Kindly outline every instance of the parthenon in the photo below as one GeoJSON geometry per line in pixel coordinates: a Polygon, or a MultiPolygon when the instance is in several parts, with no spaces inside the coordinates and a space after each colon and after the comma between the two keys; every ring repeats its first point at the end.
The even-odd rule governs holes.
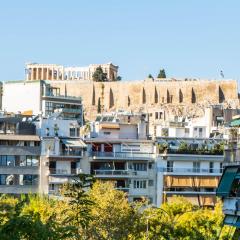
{"type": "Polygon", "coordinates": [[[28,63],[26,64],[25,73],[25,79],[29,81],[36,80],[89,80],[91,81],[96,68],[100,66],[102,68],[103,72],[107,74],[107,77],[108,81],[113,81],[117,79],[118,67],[118,66],[111,64],[113,63],[99,64],[90,64],[89,66],[85,67],[65,67],[61,65],[53,64],[44,64],[32,63],[28,63]]]}

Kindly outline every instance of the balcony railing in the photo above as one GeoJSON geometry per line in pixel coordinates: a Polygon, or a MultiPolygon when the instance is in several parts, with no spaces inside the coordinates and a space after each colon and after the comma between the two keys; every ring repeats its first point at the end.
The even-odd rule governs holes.
{"type": "Polygon", "coordinates": [[[54,174],[58,175],[57,174],[64,175],[68,175],[75,174],[73,175],[77,174],[77,169],[71,169],[70,171],[66,169],[60,169],[50,168],[49,171],[50,169],[50,174],[54,174]]]}
{"type": "MultiPolygon", "coordinates": [[[[167,154],[185,154],[202,155],[223,155],[223,150],[201,150],[195,149],[197,150],[190,149],[192,150],[188,149],[184,150],[174,149],[168,148],[166,151],[167,154]]],[[[163,151],[162,153],[164,153],[163,151]]],[[[161,155],[161,152],[160,153],[161,155]]]]}
{"type": "Polygon", "coordinates": [[[79,151],[62,151],[61,150],[60,155],[65,156],[77,156],[82,157],[83,153],[80,149],[79,151]]]}
{"type": "Polygon", "coordinates": [[[131,152],[91,152],[90,154],[94,157],[101,157],[118,158],[125,158],[129,159],[134,158],[142,159],[147,158],[154,158],[154,154],[150,153],[143,153],[137,152],[139,153],[133,152],[135,153],[131,152]]]}
{"type": "Polygon", "coordinates": [[[159,170],[161,171],[160,172],[177,173],[195,173],[212,174],[221,174],[223,171],[223,169],[217,169],[201,168],[163,168],[159,170]]]}
{"type": "Polygon", "coordinates": [[[97,175],[109,175],[113,176],[118,175],[137,175],[137,172],[136,171],[122,170],[94,170],[94,174],[97,175]]]}

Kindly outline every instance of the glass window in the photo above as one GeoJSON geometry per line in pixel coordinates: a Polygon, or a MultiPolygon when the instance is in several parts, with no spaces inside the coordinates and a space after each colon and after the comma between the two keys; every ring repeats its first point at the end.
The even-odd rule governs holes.
{"type": "Polygon", "coordinates": [[[133,163],[134,170],[137,171],[147,171],[147,164],[145,163],[133,163]]]}
{"type": "Polygon", "coordinates": [[[32,159],[32,166],[38,166],[39,164],[39,158],[35,156],[33,156],[32,159]]]}
{"type": "Polygon", "coordinates": [[[75,128],[71,127],[70,130],[70,137],[75,137],[75,128]]]}
{"type": "Polygon", "coordinates": [[[7,156],[7,166],[14,166],[15,164],[15,156],[7,156]]]}
{"type": "Polygon", "coordinates": [[[20,156],[20,166],[26,166],[26,156],[20,156]]]}
{"type": "Polygon", "coordinates": [[[1,156],[0,161],[1,166],[6,166],[7,164],[7,156],[1,156]]]}
{"type": "Polygon", "coordinates": [[[146,187],[146,180],[134,180],[134,188],[139,189],[145,189],[146,187]]]}
{"type": "Polygon", "coordinates": [[[213,173],[214,169],[214,163],[213,162],[209,162],[209,173],[213,173]]]}
{"type": "Polygon", "coordinates": [[[6,183],[6,176],[8,176],[3,174],[1,175],[0,176],[0,185],[5,185],[6,183]]]}
{"type": "Polygon", "coordinates": [[[173,172],[173,161],[167,161],[167,172],[173,172]]]}
{"type": "Polygon", "coordinates": [[[149,180],[148,185],[149,186],[154,186],[154,181],[153,180],[149,180]]]}
{"type": "Polygon", "coordinates": [[[193,162],[193,172],[200,172],[200,162],[193,162]]]}

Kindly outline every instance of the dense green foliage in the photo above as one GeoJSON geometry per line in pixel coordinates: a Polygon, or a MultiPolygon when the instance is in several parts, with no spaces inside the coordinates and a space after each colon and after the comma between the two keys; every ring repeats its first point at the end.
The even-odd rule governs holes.
{"type": "Polygon", "coordinates": [[[103,82],[107,81],[107,73],[104,73],[102,68],[101,67],[100,65],[99,67],[97,67],[92,77],[93,77],[93,80],[97,82],[103,82]]]}
{"type": "Polygon", "coordinates": [[[106,182],[99,182],[93,183],[93,178],[88,175],[80,175],[74,184],[66,184],[61,191],[62,197],[53,199],[45,196],[39,196],[31,195],[18,199],[8,196],[2,195],[0,199],[0,240],[26,240],[30,239],[39,240],[57,240],[61,239],[74,240],[81,240],[85,239],[94,240],[142,240],[147,239],[158,240],[198,240],[231,239],[234,232],[234,228],[226,227],[222,228],[223,215],[221,209],[221,202],[217,203],[214,210],[210,209],[202,209],[193,205],[183,198],[179,197],[174,198],[173,202],[164,204],[159,208],[149,207],[145,201],[132,204],[128,203],[126,193],[114,189],[114,183],[106,182]]]}
{"type": "Polygon", "coordinates": [[[164,69],[160,69],[159,73],[157,77],[160,78],[166,78],[166,74],[164,69]]]}

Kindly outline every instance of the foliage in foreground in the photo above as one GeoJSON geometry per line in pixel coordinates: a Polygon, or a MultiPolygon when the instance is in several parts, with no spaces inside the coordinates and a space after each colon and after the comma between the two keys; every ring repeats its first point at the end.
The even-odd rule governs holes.
{"type": "Polygon", "coordinates": [[[85,239],[94,240],[136,240],[140,239],[165,240],[204,240],[231,239],[235,229],[227,227],[222,228],[223,215],[221,209],[221,202],[217,203],[214,210],[208,209],[201,209],[193,205],[183,198],[179,197],[174,198],[172,202],[163,204],[160,208],[149,207],[144,200],[141,202],[133,204],[128,204],[126,193],[114,189],[114,183],[106,182],[97,182],[92,185],[93,181],[92,176],[80,175],[75,184],[69,184],[65,185],[62,191],[63,197],[56,199],[52,199],[46,196],[41,196],[31,195],[17,199],[3,194],[0,198],[0,239],[5,240],[28,240],[32,239],[37,240],[57,240],[61,239],[74,240],[81,240],[85,239]]]}

